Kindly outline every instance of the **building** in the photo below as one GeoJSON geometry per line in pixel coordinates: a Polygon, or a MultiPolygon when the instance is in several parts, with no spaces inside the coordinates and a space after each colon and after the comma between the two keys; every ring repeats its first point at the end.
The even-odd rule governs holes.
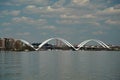
{"type": "Polygon", "coordinates": [[[16,40],[18,41],[15,41],[14,48],[15,51],[21,51],[22,49],[23,44],[20,40],[16,40]]]}
{"type": "Polygon", "coordinates": [[[4,50],[5,48],[5,43],[4,45],[5,42],[3,38],[0,38],[0,50],[4,50]]]}
{"type": "Polygon", "coordinates": [[[11,51],[12,49],[13,51],[15,40],[13,38],[4,38],[5,50],[11,51]]]}
{"type": "Polygon", "coordinates": [[[13,38],[0,38],[0,50],[11,51],[14,49],[14,45],[15,41],[13,38]]]}

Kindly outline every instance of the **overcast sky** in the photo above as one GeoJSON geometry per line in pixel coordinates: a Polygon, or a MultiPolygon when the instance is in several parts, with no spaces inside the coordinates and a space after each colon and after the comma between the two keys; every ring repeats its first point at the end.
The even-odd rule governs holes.
{"type": "Polygon", "coordinates": [[[111,44],[119,44],[120,46],[120,0],[0,0],[0,37],[10,37],[20,39],[24,39],[30,42],[41,42],[49,38],[54,37],[60,37],[65,39],[74,44],[76,44],[88,39],[98,39],[106,43],[111,44]]]}

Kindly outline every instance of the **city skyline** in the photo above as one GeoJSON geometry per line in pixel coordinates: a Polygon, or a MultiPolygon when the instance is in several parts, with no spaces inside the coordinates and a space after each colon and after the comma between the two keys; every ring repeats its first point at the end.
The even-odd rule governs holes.
{"type": "Polygon", "coordinates": [[[120,1],[118,0],[16,0],[1,0],[0,3],[0,37],[10,37],[19,39],[23,39],[27,41],[32,42],[36,41],[37,42],[41,42],[47,39],[54,37],[60,37],[65,39],[69,41],[74,44],[78,42],[79,42],[90,39],[97,39],[109,44],[116,44],[120,45],[120,35],[119,37],[120,31],[120,1]]]}

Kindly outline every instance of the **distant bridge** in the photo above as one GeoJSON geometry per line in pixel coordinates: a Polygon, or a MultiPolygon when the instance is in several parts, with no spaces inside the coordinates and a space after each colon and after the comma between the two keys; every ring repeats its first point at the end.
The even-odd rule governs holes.
{"type": "Polygon", "coordinates": [[[28,42],[24,40],[20,39],[17,40],[19,40],[25,44],[31,47],[32,48],[37,51],[42,48],[45,44],[52,40],[57,40],[61,41],[69,47],[73,48],[72,49],[77,51],[78,50],[82,47],[89,42],[93,41],[98,43],[99,44],[104,48],[110,49],[110,47],[108,45],[103,42],[99,40],[93,39],[86,40],[77,45],[77,48],[74,47],[71,43],[66,40],[62,38],[50,38],[46,40],[41,43],[38,47],[39,48],[33,48],[35,47],[28,42]]]}

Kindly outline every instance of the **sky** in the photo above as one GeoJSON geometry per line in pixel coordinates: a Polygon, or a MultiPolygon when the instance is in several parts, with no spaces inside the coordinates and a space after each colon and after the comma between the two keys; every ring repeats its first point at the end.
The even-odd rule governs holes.
{"type": "Polygon", "coordinates": [[[102,41],[108,44],[113,44],[120,45],[120,0],[0,0],[0,36],[1,38],[5,37],[19,39],[23,39],[29,42],[42,42],[47,39],[54,37],[59,37],[65,39],[70,42],[74,44],[77,44],[85,40],[90,39],[97,39],[102,41]]]}

